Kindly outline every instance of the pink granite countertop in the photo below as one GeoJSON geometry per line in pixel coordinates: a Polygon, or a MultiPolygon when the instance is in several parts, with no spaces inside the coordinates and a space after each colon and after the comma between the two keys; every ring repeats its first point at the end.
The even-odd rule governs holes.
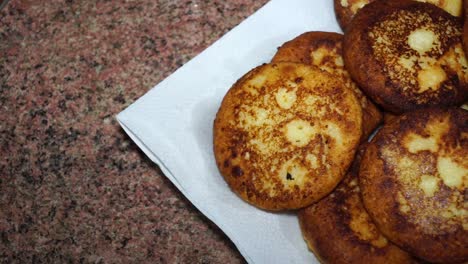
{"type": "Polygon", "coordinates": [[[245,262],[233,244],[219,229],[192,206],[160,171],[136,146],[125,134],[115,120],[115,115],[264,4],[267,0],[193,0],[87,1],[65,0],[11,0],[0,14],[0,263],[136,263],[240,263],[245,262]]]}

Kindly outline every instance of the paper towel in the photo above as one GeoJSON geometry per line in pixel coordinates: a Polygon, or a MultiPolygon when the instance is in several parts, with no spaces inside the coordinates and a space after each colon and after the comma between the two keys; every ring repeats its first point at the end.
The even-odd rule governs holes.
{"type": "Polygon", "coordinates": [[[307,248],[301,234],[296,216],[292,213],[271,213],[256,208],[244,202],[231,191],[217,169],[212,148],[212,129],[215,115],[224,95],[234,82],[252,68],[269,61],[281,44],[306,31],[322,31],[341,32],[334,15],[333,0],[272,0],[204,51],[156,86],[117,116],[118,121],[127,133],[152,161],[158,164],[163,172],[194,205],[226,233],[249,263],[319,263],[307,248]]]}

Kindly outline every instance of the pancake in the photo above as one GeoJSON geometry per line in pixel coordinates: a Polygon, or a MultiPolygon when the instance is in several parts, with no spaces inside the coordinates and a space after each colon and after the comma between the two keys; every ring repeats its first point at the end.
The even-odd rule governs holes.
{"type": "Polygon", "coordinates": [[[361,135],[361,108],[355,95],[333,76],[326,73],[315,67],[304,64],[281,62],[262,65],[252,70],[235,83],[225,96],[223,100],[214,122],[214,151],[217,165],[224,178],[233,191],[246,201],[260,208],[271,210],[295,209],[307,206],[330,193],[342,178],[351,163],[361,135]]]}
{"type": "Polygon", "coordinates": [[[384,237],[379,231],[375,225],[362,204],[358,182],[358,175],[360,158],[358,154],[352,166],[348,172],[344,179],[332,193],[316,203],[299,211],[298,216],[301,229],[304,238],[309,248],[317,257],[321,263],[349,264],[354,263],[396,263],[400,264],[409,263],[418,263],[408,253],[402,250],[384,237]]]}
{"type": "Polygon", "coordinates": [[[391,241],[418,257],[431,262],[456,263],[468,260],[468,115],[468,111],[461,108],[439,109],[434,108],[405,113],[392,122],[385,124],[369,144],[362,159],[359,176],[364,205],[381,232],[391,241]]]}
{"type": "MultiPolygon", "coordinates": [[[[362,7],[373,1],[374,0],[334,0],[334,4],[335,14],[338,22],[343,30],[347,28],[354,16],[362,7]]],[[[458,17],[462,16],[463,11],[462,4],[463,6],[462,0],[420,0],[420,2],[425,2],[433,4],[443,9],[447,12],[454,16],[458,17]]]]}
{"type": "Polygon", "coordinates": [[[285,43],[279,48],[271,62],[287,61],[292,62],[297,62],[314,65],[325,71],[338,76],[345,84],[349,88],[354,91],[360,102],[362,108],[363,116],[362,128],[363,132],[361,141],[366,141],[369,136],[382,120],[382,115],[375,105],[367,98],[353,81],[344,67],[342,56],[342,43],[343,35],[337,33],[327,32],[306,32],[297,37],[292,40],[285,43]]]}
{"type": "Polygon", "coordinates": [[[430,4],[406,0],[385,1],[377,0],[363,7],[355,16],[344,38],[343,55],[346,68],[352,77],[369,97],[387,111],[397,114],[417,109],[438,106],[446,106],[459,105],[468,99],[468,68],[461,42],[462,25],[461,20],[430,4]]]}

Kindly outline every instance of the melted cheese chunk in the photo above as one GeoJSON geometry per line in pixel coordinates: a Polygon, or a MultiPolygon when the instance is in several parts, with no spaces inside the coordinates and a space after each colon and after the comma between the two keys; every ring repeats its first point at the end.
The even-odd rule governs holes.
{"type": "Polygon", "coordinates": [[[408,37],[408,45],[413,49],[417,51],[418,53],[423,54],[427,52],[436,47],[436,46],[439,41],[437,35],[432,31],[425,29],[417,29],[410,33],[408,37]]]}
{"type": "Polygon", "coordinates": [[[297,98],[296,93],[295,91],[288,91],[287,89],[283,88],[282,88],[278,90],[279,91],[275,94],[275,98],[277,103],[281,108],[286,109],[290,109],[294,104],[297,98]]]}
{"type": "Polygon", "coordinates": [[[445,72],[440,66],[434,65],[433,66],[429,66],[418,73],[419,92],[420,93],[424,92],[430,89],[435,90],[439,89],[439,88],[443,81],[447,80],[447,76],[445,72]]]}
{"type": "Polygon", "coordinates": [[[437,163],[437,169],[445,185],[451,188],[461,188],[465,185],[468,180],[468,169],[454,161],[449,157],[439,157],[437,163]]]}
{"type": "Polygon", "coordinates": [[[303,147],[303,146],[307,145],[317,132],[317,130],[306,121],[304,120],[294,120],[290,122],[285,126],[285,135],[287,140],[292,144],[299,147],[303,147]]]}
{"type": "Polygon", "coordinates": [[[436,191],[439,189],[438,184],[440,180],[439,179],[439,178],[429,175],[423,175],[422,174],[421,179],[419,186],[423,191],[425,195],[429,197],[433,197],[436,191]]]}
{"type": "Polygon", "coordinates": [[[419,135],[415,134],[410,134],[406,139],[405,146],[411,154],[412,153],[416,153],[420,151],[424,151],[437,152],[438,148],[437,138],[433,137],[423,137],[419,135]]]}

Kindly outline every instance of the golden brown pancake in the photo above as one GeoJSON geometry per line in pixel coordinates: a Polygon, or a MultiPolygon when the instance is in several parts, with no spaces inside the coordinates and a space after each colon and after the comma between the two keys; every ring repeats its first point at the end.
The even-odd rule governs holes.
{"type": "Polygon", "coordinates": [[[313,205],[300,210],[298,214],[301,230],[304,238],[309,248],[317,257],[323,263],[347,264],[358,263],[396,263],[400,264],[407,263],[416,263],[414,259],[407,253],[396,246],[385,238],[379,231],[365,209],[362,203],[358,182],[358,175],[360,158],[358,154],[356,158],[344,179],[332,193],[313,205]]]}
{"type": "Polygon", "coordinates": [[[460,108],[440,109],[433,109],[420,110],[404,114],[384,126],[371,141],[366,150],[361,163],[359,176],[363,202],[367,210],[382,233],[390,240],[414,255],[431,262],[454,263],[468,260],[468,128],[468,111],[460,108]]]}
{"type": "Polygon", "coordinates": [[[218,168],[233,191],[246,201],[260,208],[271,210],[295,209],[307,206],[329,193],[343,177],[352,160],[361,135],[361,108],[355,95],[333,76],[315,67],[303,64],[282,62],[262,65],[252,70],[235,83],[225,96],[214,122],[214,151],[218,168]]]}
{"type": "Polygon", "coordinates": [[[345,70],[342,57],[342,43],[343,35],[337,33],[327,32],[306,32],[297,37],[292,40],[285,43],[279,48],[271,62],[287,61],[292,62],[297,62],[314,65],[325,71],[338,76],[345,84],[349,88],[354,91],[360,102],[363,114],[362,131],[363,129],[362,141],[366,141],[368,137],[379,124],[382,120],[382,115],[375,105],[365,96],[356,84],[351,79],[348,72],[345,70]]]}
{"type": "Polygon", "coordinates": [[[369,97],[387,111],[395,113],[400,113],[426,107],[459,105],[468,98],[468,67],[463,50],[461,40],[462,25],[461,20],[430,4],[406,0],[383,1],[377,0],[365,6],[357,13],[345,35],[343,49],[345,66],[352,77],[369,97]]]}
{"type": "MultiPolygon", "coordinates": [[[[343,30],[347,28],[354,16],[362,7],[373,1],[374,0],[334,0],[335,14],[340,25],[343,30]]],[[[458,17],[462,15],[463,11],[462,4],[463,6],[462,0],[420,0],[420,2],[426,2],[437,6],[443,9],[452,15],[458,17]]]]}

